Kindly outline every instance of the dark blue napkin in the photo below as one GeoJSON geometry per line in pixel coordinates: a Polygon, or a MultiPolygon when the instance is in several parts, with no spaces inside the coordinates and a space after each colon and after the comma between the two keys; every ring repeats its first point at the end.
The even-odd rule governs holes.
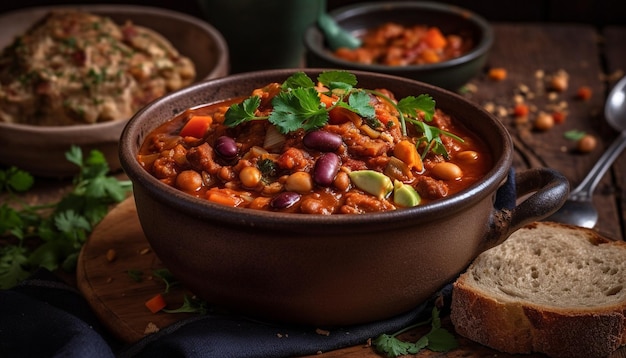
{"type": "Polygon", "coordinates": [[[383,321],[328,330],[328,334],[318,334],[315,327],[280,325],[240,316],[222,314],[198,316],[181,321],[146,337],[135,344],[123,347],[109,336],[78,291],[70,287],[48,271],[42,269],[12,289],[0,291],[0,357],[67,357],[71,358],[150,357],[284,357],[308,355],[366,343],[369,338],[374,338],[381,334],[394,332],[412,323],[429,317],[436,299],[440,296],[447,307],[451,291],[451,284],[445,287],[432,298],[409,312],[383,321]]]}
{"type": "MultiPolygon", "coordinates": [[[[448,284],[428,300],[409,312],[382,321],[328,330],[328,335],[316,333],[316,327],[289,326],[258,321],[243,316],[211,314],[186,319],[148,336],[133,345],[125,346],[113,339],[101,325],[80,293],[46,270],[41,270],[12,289],[0,291],[0,357],[66,357],[70,358],[149,357],[153,358],[164,357],[284,357],[310,355],[356,345],[365,345],[369,339],[384,333],[389,334],[429,317],[436,301],[443,302],[441,309],[442,316],[448,313],[452,285],[448,284]]],[[[499,190],[495,204],[497,208],[512,208],[515,204],[515,189],[514,174],[512,170],[507,181],[499,190]]]]}

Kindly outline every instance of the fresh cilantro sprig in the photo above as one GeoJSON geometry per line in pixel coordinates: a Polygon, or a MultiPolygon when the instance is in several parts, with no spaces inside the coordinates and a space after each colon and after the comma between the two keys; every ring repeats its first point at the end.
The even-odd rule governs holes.
{"type": "Polygon", "coordinates": [[[66,159],[78,166],[79,172],[73,179],[73,188],[59,202],[45,205],[29,205],[21,200],[19,195],[31,189],[34,183],[32,175],[15,167],[0,171],[0,191],[5,191],[9,200],[0,206],[0,237],[4,243],[0,249],[0,289],[10,288],[27,277],[38,267],[44,267],[52,271],[61,268],[69,272],[75,269],[79,251],[94,227],[107,213],[111,204],[122,201],[131,189],[131,182],[121,181],[108,176],[109,166],[103,154],[96,150],[90,152],[89,156],[84,158],[80,148],[73,146],[66,154],[66,159]]]}
{"type": "Polygon", "coordinates": [[[434,306],[430,319],[409,326],[391,335],[383,334],[376,338],[372,343],[378,351],[385,354],[388,357],[396,357],[411,354],[416,354],[423,349],[427,349],[437,352],[446,352],[458,347],[458,343],[453,335],[447,330],[441,327],[441,322],[438,309],[434,306]],[[429,323],[431,324],[431,330],[425,335],[415,342],[408,342],[396,338],[401,334],[417,327],[422,326],[429,323]]]}
{"type": "Polygon", "coordinates": [[[257,115],[261,102],[258,96],[247,97],[242,103],[231,105],[225,115],[224,124],[231,127],[236,126],[247,121],[258,120],[267,120],[276,126],[279,131],[284,134],[301,129],[307,131],[322,127],[328,123],[330,111],[336,107],[342,107],[358,114],[365,119],[367,123],[379,123],[375,115],[375,110],[370,103],[370,94],[374,94],[384,99],[398,110],[403,135],[407,135],[406,122],[412,123],[424,136],[417,144],[423,142],[427,143],[426,150],[421,154],[424,158],[429,151],[446,156],[448,155],[440,136],[446,135],[462,142],[463,140],[453,134],[433,126],[428,125],[425,121],[431,121],[435,111],[435,102],[430,96],[423,94],[416,97],[412,96],[406,97],[396,103],[382,93],[376,91],[356,87],[357,79],[355,75],[346,71],[324,71],[317,77],[317,81],[327,89],[326,95],[335,95],[340,98],[331,106],[327,106],[320,100],[319,89],[310,77],[302,72],[296,72],[285,80],[281,86],[281,92],[272,99],[273,110],[268,117],[257,115]],[[423,120],[417,118],[421,114],[423,120]]]}

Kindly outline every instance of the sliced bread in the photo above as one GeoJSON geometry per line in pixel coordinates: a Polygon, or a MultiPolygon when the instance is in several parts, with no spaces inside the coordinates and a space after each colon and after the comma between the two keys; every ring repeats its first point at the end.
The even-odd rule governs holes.
{"type": "Polygon", "coordinates": [[[457,333],[481,344],[503,352],[512,353],[542,353],[555,357],[606,357],[626,342],[626,242],[609,240],[588,229],[549,222],[536,222],[516,231],[502,244],[486,251],[477,257],[466,271],[454,282],[451,307],[451,320],[457,333]]]}

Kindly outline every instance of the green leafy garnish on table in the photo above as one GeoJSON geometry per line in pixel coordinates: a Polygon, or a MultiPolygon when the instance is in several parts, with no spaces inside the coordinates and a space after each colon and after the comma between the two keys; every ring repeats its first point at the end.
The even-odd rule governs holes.
{"type": "Polygon", "coordinates": [[[564,133],[564,137],[569,140],[576,141],[580,140],[583,137],[587,134],[585,131],[579,130],[569,130],[564,133]]]}
{"type": "Polygon", "coordinates": [[[296,72],[285,80],[281,86],[281,91],[272,99],[273,111],[267,116],[257,115],[262,100],[257,96],[252,96],[247,98],[240,103],[231,105],[225,115],[224,125],[232,127],[248,121],[259,120],[267,120],[276,126],[279,132],[286,134],[301,129],[308,131],[319,128],[327,124],[329,120],[329,112],[336,107],[342,107],[360,115],[369,123],[376,119],[374,107],[370,103],[370,94],[374,94],[386,100],[398,110],[403,135],[407,135],[406,122],[414,124],[419,132],[423,133],[423,141],[427,142],[426,150],[421,156],[425,156],[429,150],[447,157],[447,153],[439,135],[446,135],[462,142],[462,139],[450,133],[429,125],[425,122],[431,121],[435,111],[435,101],[427,94],[402,98],[397,103],[380,92],[356,87],[357,79],[355,75],[346,71],[333,70],[320,73],[316,81],[328,90],[323,93],[329,96],[335,95],[340,98],[332,105],[328,106],[321,101],[316,83],[303,72],[296,72]]]}
{"type": "Polygon", "coordinates": [[[396,357],[411,354],[416,354],[423,349],[427,349],[437,352],[446,352],[458,347],[458,343],[453,335],[447,330],[441,327],[441,322],[438,309],[434,306],[430,319],[409,326],[391,335],[383,334],[376,338],[373,342],[374,347],[380,352],[385,354],[388,357],[396,357]],[[415,342],[408,342],[396,338],[401,334],[420,326],[425,325],[431,323],[431,330],[425,335],[415,342]]]}
{"type": "Polygon", "coordinates": [[[20,196],[32,188],[34,184],[34,177],[27,172],[14,167],[0,171],[0,191],[5,192],[9,200],[0,205],[0,238],[3,242],[0,246],[0,289],[10,288],[29,276],[33,271],[40,267],[53,271],[61,268],[69,272],[75,269],[79,252],[95,225],[101,221],[108,212],[111,204],[120,202],[126,198],[132,187],[130,181],[121,181],[109,175],[109,166],[103,154],[95,149],[85,158],[80,148],[73,146],[66,154],[66,159],[78,166],[79,170],[73,179],[71,191],[64,195],[59,202],[41,205],[30,205],[24,202],[20,196]]]}

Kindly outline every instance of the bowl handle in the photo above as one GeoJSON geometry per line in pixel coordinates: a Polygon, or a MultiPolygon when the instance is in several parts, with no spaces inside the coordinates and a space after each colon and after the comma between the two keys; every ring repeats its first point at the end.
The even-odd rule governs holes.
{"type": "Polygon", "coordinates": [[[549,216],[560,208],[567,199],[569,192],[569,183],[566,177],[557,171],[549,168],[534,168],[521,171],[515,173],[514,178],[515,193],[519,203],[510,208],[495,209],[492,218],[490,234],[484,244],[484,250],[502,243],[512,233],[523,226],[532,222],[539,221],[549,216]]]}

